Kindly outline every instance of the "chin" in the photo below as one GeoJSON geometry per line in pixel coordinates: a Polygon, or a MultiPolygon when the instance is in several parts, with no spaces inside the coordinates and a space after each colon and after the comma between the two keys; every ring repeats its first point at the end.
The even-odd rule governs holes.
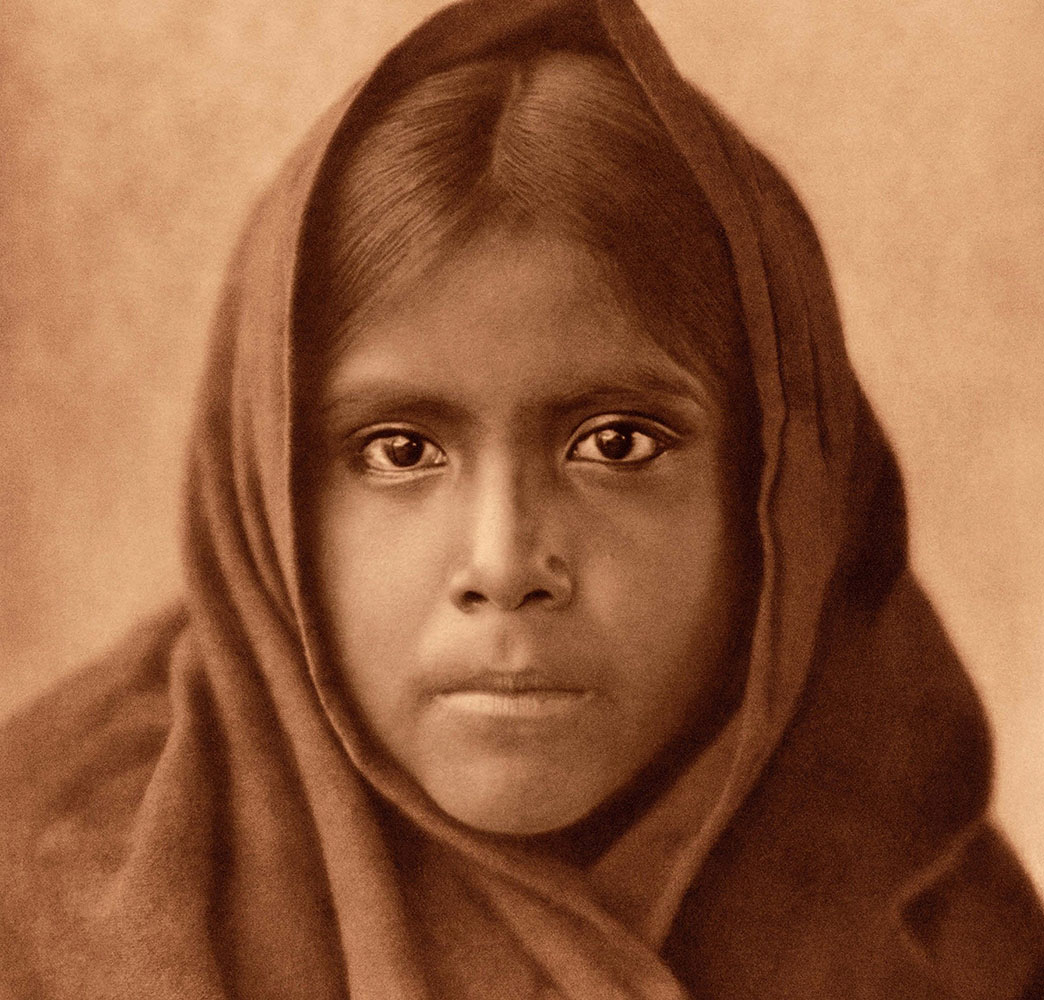
{"type": "Polygon", "coordinates": [[[555,804],[550,808],[534,808],[531,802],[490,802],[486,801],[461,803],[456,801],[444,804],[437,802],[441,809],[455,819],[472,829],[494,835],[522,837],[553,833],[567,828],[580,821],[596,807],[597,803],[578,808],[570,804],[555,804]]]}
{"type": "Polygon", "coordinates": [[[478,765],[474,763],[463,772],[439,775],[439,779],[420,782],[428,795],[442,811],[470,828],[489,834],[512,836],[531,836],[558,832],[576,823],[592,813],[613,791],[602,787],[602,782],[584,783],[575,772],[566,777],[559,773],[520,773],[518,768],[478,765]]]}

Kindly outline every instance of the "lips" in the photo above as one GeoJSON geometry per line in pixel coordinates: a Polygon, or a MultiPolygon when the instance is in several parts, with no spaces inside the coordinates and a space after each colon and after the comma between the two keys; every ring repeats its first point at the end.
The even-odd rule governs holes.
{"type": "Polygon", "coordinates": [[[510,670],[487,669],[450,678],[432,690],[433,701],[441,708],[466,717],[516,721],[548,719],[569,714],[593,698],[593,691],[558,673],[532,669],[510,670]]]}
{"type": "Polygon", "coordinates": [[[556,673],[531,669],[505,670],[488,669],[469,674],[465,674],[448,680],[435,688],[434,693],[438,695],[461,693],[483,693],[503,695],[533,695],[559,693],[582,694],[586,690],[583,686],[570,681],[556,673]]]}
{"type": "Polygon", "coordinates": [[[578,708],[590,698],[590,693],[575,691],[552,691],[546,690],[510,693],[499,693],[479,690],[453,692],[438,696],[439,706],[459,713],[477,717],[508,719],[542,719],[565,715],[578,708]]]}

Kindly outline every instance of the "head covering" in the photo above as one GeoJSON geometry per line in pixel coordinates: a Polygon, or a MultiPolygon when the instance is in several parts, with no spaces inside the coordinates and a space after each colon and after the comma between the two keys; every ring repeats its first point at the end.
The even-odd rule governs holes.
{"type": "Polygon", "coordinates": [[[947,996],[954,975],[968,996],[1017,997],[1044,953],[1044,924],[1023,876],[985,820],[990,748],[979,705],[932,611],[907,572],[903,498],[896,465],[851,371],[823,256],[809,220],[783,178],[704,97],[681,78],[632,0],[477,0],[446,8],[415,31],[313,129],[256,208],[235,255],[220,304],[190,451],[184,538],[189,585],[185,606],[145,625],[102,665],[76,681],[36,714],[23,717],[6,735],[3,793],[20,796],[19,816],[4,829],[10,858],[1,928],[12,996],[196,998],[222,997],[399,1000],[542,997],[667,1000],[686,997],[947,996]],[[724,231],[735,267],[762,418],[763,470],[758,510],[764,570],[742,703],[715,740],[588,865],[574,865],[474,834],[443,815],[362,736],[334,669],[320,657],[298,549],[293,498],[297,345],[292,310],[304,213],[334,132],[359,130],[398,92],[429,73],[536,37],[545,45],[608,52],[625,64],[681,152],[724,231]]]}

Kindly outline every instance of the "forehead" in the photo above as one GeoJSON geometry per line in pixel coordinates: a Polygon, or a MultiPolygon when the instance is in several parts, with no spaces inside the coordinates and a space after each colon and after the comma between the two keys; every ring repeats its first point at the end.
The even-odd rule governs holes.
{"type": "Polygon", "coordinates": [[[587,251],[569,242],[545,236],[495,233],[483,237],[429,270],[424,276],[386,294],[349,333],[345,348],[325,374],[322,393],[326,402],[384,391],[424,394],[460,401],[460,405],[520,409],[548,404],[582,390],[679,395],[709,407],[709,395],[700,379],[669,356],[642,327],[641,321],[614,296],[600,265],[587,251]]]}

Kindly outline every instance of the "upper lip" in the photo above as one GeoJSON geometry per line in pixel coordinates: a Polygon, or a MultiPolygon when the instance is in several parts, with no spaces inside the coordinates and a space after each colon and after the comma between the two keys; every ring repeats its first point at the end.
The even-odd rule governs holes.
{"type": "Polygon", "coordinates": [[[588,689],[584,686],[554,673],[533,669],[507,670],[487,669],[450,679],[440,684],[435,689],[436,694],[473,691],[507,694],[520,694],[530,692],[571,692],[582,693],[588,689]]]}

